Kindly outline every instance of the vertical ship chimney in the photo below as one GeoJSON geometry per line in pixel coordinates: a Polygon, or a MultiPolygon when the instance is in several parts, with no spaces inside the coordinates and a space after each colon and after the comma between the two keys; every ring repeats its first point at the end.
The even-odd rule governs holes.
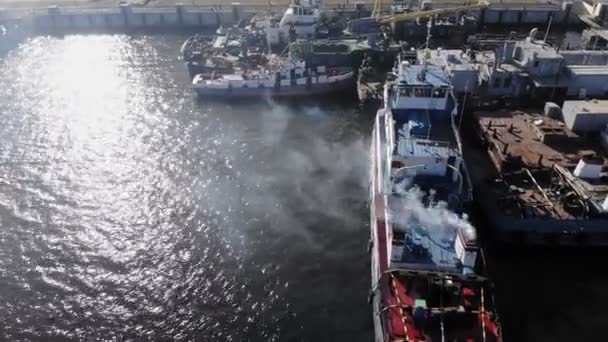
{"type": "Polygon", "coordinates": [[[456,255],[462,266],[464,273],[474,273],[476,264],[477,257],[479,250],[476,240],[476,230],[470,225],[467,227],[460,227],[459,226],[455,243],[455,249],[456,255]]]}

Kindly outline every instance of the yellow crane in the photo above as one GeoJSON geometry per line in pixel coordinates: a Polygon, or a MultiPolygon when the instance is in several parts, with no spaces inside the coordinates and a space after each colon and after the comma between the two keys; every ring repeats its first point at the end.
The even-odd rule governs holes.
{"type": "Polygon", "coordinates": [[[371,14],[371,18],[372,17],[378,20],[379,19],[381,18],[382,7],[383,5],[382,0],[375,0],[373,6],[371,14]]]}
{"type": "Polygon", "coordinates": [[[481,1],[477,3],[467,4],[460,6],[437,9],[404,13],[380,16],[382,5],[382,0],[375,0],[372,15],[380,24],[388,24],[402,21],[411,20],[422,18],[429,18],[433,16],[482,9],[489,6],[489,2],[485,1],[481,1]]]}
{"type": "Polygon", "coordinates": [[[384,24],[416,19],[423,18],[427,18],[439,15],[476,10],[485,8],[489,6],[489,2],[485,1],[481,1],[478,3],[446,8],[414,12],[397,14],[393,15],[385,16],[381,17],[379,21],[384,24]]]}
{"type": "Polygon", "coordinates": [[[375,0],[370,17],[354,19],[348,22],[347,29],[344,31],[353,34],[367,34],[377,32],[381,28],[378,26],[382,26],[397,22],[422,18],[430,18],[435,16],[481,9],[488,7],[490,3],[486,0],[482,0],[477,3],[466,3],[461,6],[452,7],[437,9],[387,15],[382,15],[383,0],[375,0]]]}

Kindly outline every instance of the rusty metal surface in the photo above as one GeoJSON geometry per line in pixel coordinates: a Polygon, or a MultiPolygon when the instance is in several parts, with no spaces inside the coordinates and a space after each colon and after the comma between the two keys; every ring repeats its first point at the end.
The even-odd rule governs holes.
{"type": "Polygon", "coordinates": [[[603,181],[593,183],[572,176],[572,172],[580,159],[584,157],[594,156],[603,160],[604,165],[608,164],[604,155],[599,146],[590,140],[573,133],[561,121],[545,116],[541,113],[532,111],[504,110],[500,111],[483,111],[475,113],[475,119],[477,123],[477,133],[487,147],[489,156],[496,169],[498,177],[488,179],[486,190],[495,198],[499,208],[505,215],[524,219],[535,218],[547,218],[561,220],[588,219],[591,211],[590,202],[602,200],[608,193],[608,184],[603,181]]]}
{"type": "Polygon", "coordinates": [[[502,179],[497,179],[492,183],[488,184],[488,188],[495,196],[503,213],[509,216],[513,216],[521,218],[542,218],[567,219],[575,219],[578,215],[569,211],[563,204],[560,197],[560,188],[553,189],[551,183],[557,180],[548,173],[542,177],[538,174],[532,178],[527,172],[520,171],[518,172],[503,174],[502,179]]]}
{"type": "Polygon", "coordinates": [[[528,112],[513,110],[505,111],[481,112],[475,113],[479,131],[482,138],[488,145],[488,149],[496,166],[499,171],[517,170],[523,167],[531,169],[544,169],[549,168],[554,164],[560,165],[570,170],[574,168],[580,159],[591,155],[602,156],[599,146],[594,146],[587,140],[570,131],[563,122],[543,115],[537,112],[528,112]]]}

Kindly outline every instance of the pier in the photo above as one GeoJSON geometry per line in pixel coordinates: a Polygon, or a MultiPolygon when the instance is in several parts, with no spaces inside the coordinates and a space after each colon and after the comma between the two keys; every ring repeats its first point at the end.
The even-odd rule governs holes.
{"type": "MultiPolygon", "coordinates": [[[[102,0],[93,2],[81,0],[45,1],[41,2],[0,0],[0,23],[8,27],[19,26],[22,30],[36,34],[45,34],[59,32],[76,33],[94,31],[130,32],[136,30],[156,29],[167,30],[188,30],[213,29],[222,26],[231,26],[258,13],[273,11],[281,11],[288,2],[284,0],[269,2],[253,0],[221,5],[215,4],[216,0],[188,0],[181,2],[163,0],[157,1],[125,1],[119,2],[102,0]]],[[[581,22],[581,18],[589,19],[607,14],[606,3],[590,8],[580,2],[566,0],[561,2],[541,1],[493,1],[488,8],[470,12],[480,27],[506,25],[511,27],[535,25],[573,25],[581,22]]],[[[355,12],[360,8],[372,6],[367,1],[359,2],[344,0],[325,1],[323,6],[325,11],[355,12]]],[[[425,6],[432,8],[452,7],[462,3],[451,0],[428,1],[423,1],[425,6]]]]}
{"type": "Polygon", "coordinates": [[[187,6],[179,3],[172,7],[155,6],[151,7],[134,6],[129,4],[122,4],[118,6],[102,8],[82,8],[51,6],[45,9],[19,10],[1,10],[0,17],[5,23],[16,23],[38,34],[61,32],[115,31],[126,32],[141,29],[185,30],[192,29],[216,28],[220,26],[230,26],[236,24],[242,19],[249,18],[254,14],[253,10],[244,10],[240,4],[236,3],[228,6],[216,7],[199,7],[187,6]]]}

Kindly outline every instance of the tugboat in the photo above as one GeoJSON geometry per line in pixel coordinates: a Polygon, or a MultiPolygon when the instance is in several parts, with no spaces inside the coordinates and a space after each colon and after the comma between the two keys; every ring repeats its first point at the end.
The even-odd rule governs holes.
{"type": "Polygon", "coordinates": [[[354,74],[351,68],[345,67],[327,68],[321,65],[314,68],[307,68],[303,61],[295,61],[289,58],[271,57],[266,67],[261,66],[252,70],[243,70],[230,74],[197,74],[192,81],[192,88],[199,96],[216,96],[237,97],[270,96],[275,97],[321,95],[334,92],[347,90],[354,86],[354,74]]]}
{"type": "Polygon", "coordinates": [[[278,23],[272,19],[269,24],[265,29],[267,42],[269,46],[281,46],[297,38],[304,39],[311,39],[315,37],[317,33],[321,19],[321,15],[320,8],[322,3],[318,0],[292,0],[278,23]]]}
{"type": "Polygon", "coordinates": [[[402,341],[419,342],[442,341],[501,341],[500,325],[496,311],[490,281],[484,277],[485,264],[483,253],[476,240],[476,232],[463,213],[464,205],[471,197],[470,185],[462,156],[459,135],[455,125],[456,102],[448,76],[443,66],[429,64],[425,59],[414,65],[399,56],[395,67],[384,88],[384,108],[380,109],[375,120],[371,148],[371,267],[372,281],[371,298],[376,341],[402,341]]]}

